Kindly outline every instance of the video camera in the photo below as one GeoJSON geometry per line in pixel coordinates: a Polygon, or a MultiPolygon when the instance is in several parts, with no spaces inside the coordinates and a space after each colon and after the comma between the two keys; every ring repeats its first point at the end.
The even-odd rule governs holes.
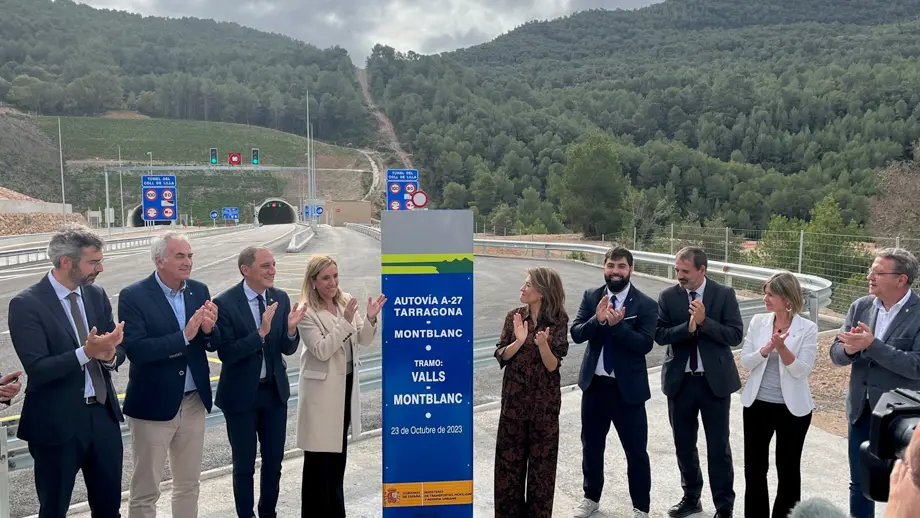
{"type": "Polygon", "coordinates": [[[920,420],[920,392],[906,389],[894,389],[882,395],[872,413],[870,424],[870,439],[860,444],[860,477],[863,494],[869,499],[879,502],[888,502],[890,475],[896,460],[902,456],[912,437],[915,428],[920,420]]]}

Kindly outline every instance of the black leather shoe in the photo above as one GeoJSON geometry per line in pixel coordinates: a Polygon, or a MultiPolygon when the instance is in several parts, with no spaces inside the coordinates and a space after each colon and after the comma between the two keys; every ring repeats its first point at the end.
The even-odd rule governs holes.
{"type": "Polygon", "coordinates": [[[721,510],[717,510],[713,518],[732,518],[733,516],[733,511],[731,510],[719,509],[721,510]]]}
{"type": "Polygon", "coordinates": [[[703,512],[703,510],[699,498],[693,498],[684,496],[680,502],[668,510],[668,515],[673,518],[682,518],[703,512]]]}

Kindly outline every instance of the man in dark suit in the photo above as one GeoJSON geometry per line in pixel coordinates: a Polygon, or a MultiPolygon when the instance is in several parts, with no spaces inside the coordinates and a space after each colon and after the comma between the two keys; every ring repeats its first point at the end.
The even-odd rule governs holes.
{"type": "Polygon", "coordinates": [[[43,518],[64,517],[68,509],[77,472],[82,469],[93,517],[119,517],[123,452],[120,423],[124,420],[110,374],[126,360],[121,344],[123,323],[115,324],[106,291],[92,283],[103,270],[103,240],[86,227],[72,224],[52,236],[47,251],[54,268],[36,284],[19,293],[9,304],[9,321],[11,339],[28,378],[17,436],[27,442],[34,464],[35,485],[40,505],[39,516],[43,518]]]}
{"type": "Polygon", "coordinates": [[[701,414],[707,442],[708,469],[717,518],[731,518],[734,502],[732,455],[729,440],[729,421],[731,394],[742,387],[731,349],[743,341],[743,323],[734,289],[719,284],[706,276],[708,261],[704,250],[689,246],[676,254],[675,270],[679,284],[661,292],[658,303],[658,322],[654,340],[659,344],[667,346],[667,354],[662,369],[662,388],[667,400],[684,494],[683,499],[669,510],[669,516],[679,518],[703,512],[700,500],[703,484],[697,449],[698,418],[701,414]]]}
{"type": "Polygon", "coordinates": [[[854,301],[850,307],[843,326],[830,349],[830,358],[834,364],[842,366],[851,365],[848,394],[846,404],[849,429],[850,496],[849,503],[850,515],[855,518],[874,517],[874,503],[864,496],[860,478],[860,444],[869,440],[871,415],[882,394],[896,388],[920,390],[920,297],[910,289],[918,274],[918,259],[905,249],[884,249],[879,252],[867,275],[869,294],[854,301]]]}
{"type": "Polygon", "coordinates": [[[579,386],[583,392],[581,404],[584,492],[584,500],[575,511],[575,518],[586,518],[598,509],[604,481],[604,455],[607,435],[612,421],[623,446],[626,455],[629,490],[636,518],[647,517],[650,509],[651,471],[647,450],[648,426],[645,402],[651,398],[645,356],[652,349],[657,317],[657,309],[654,301],[630,283],[634,257],[628,249],[618,246],[606,252],[604,267],[605,285],[584,292],[578,314],[570,331],[575,343],[589,342],[579,373],[579,386]]]}
{"type": "Polygon", "coordinates": [[[254,505],[253,486],[257,441],[261,446],[262,467],[258,513],[260,518],[274,518],[280,487],[281,470],[287,429],[287,404],[290,394],[285,362],[281,355],[294,355],[300,341],[297,325],[303,316],[307,305],[296,304],[292,311],[288,293],[274,288],[275,260],[270,249],[263,247],[248,247],[239,254],[238,267],[243,277],[242,282],[214,298],[221,317],[217,323],[221,337],[217,350],[222,363],[215,404],[224,411],[233,460],[233,489],[238,518],[252,518],[254,505]]]}
{"type": "Polygon", "coordinates": [[[152,275],[123,289],[119,299],[119,314],[125,323],[124,347],[130,364],[129,377],[124,406],[132,436],[132,449],[135,464],[130,486],[129,517],[155,518],[159,486],[167,455],[173,479],[172,516],[197,517],[206,414],[213,407],[207,351],[215,351],[219,338],[217,306],[211,301],[207,286],[191,279],[192,255],[191,245],[183,233],[169,232],[155,239],[152,249],[156,270],[152,275]]]}

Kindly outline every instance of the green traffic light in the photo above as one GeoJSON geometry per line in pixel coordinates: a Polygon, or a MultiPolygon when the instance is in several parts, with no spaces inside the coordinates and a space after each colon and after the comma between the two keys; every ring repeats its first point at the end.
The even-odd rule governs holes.
{"type": "Polygon", "coordinates": [[[216,164],[217,162],[217,160],[213,158],[212,157],[211,162],[212,164],[216,164]]]}
{"type": "Polygon", "coordinates": [[[255,165],[257,165],[259,163],[258,159],[253,159],[252,163],[255,165]]]}

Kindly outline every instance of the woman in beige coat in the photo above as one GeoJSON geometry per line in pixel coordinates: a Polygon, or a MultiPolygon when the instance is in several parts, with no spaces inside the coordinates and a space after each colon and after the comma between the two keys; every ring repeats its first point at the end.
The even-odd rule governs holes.
{"type": "Polygon", "coordinates": [[[343,485],[346,457],[346,441],[348,426],[352,425],[353,436],[360,434],[360,398],[357,371],[358,345],[370,345],[378,328],[377,316],[386,299],[381,294],[376,300],[368,299],[365,317],[358,314],[358,300],[340,289],[337,265],[329,256],[314,256],[309,263],[302,287],[302,302],[306,303],[307,310],[298,328],[304,346],[301,352],[296,446],[304,450],[304,466],[302,486],[302,517],[340,518],[345,516],[343,485]]]}

